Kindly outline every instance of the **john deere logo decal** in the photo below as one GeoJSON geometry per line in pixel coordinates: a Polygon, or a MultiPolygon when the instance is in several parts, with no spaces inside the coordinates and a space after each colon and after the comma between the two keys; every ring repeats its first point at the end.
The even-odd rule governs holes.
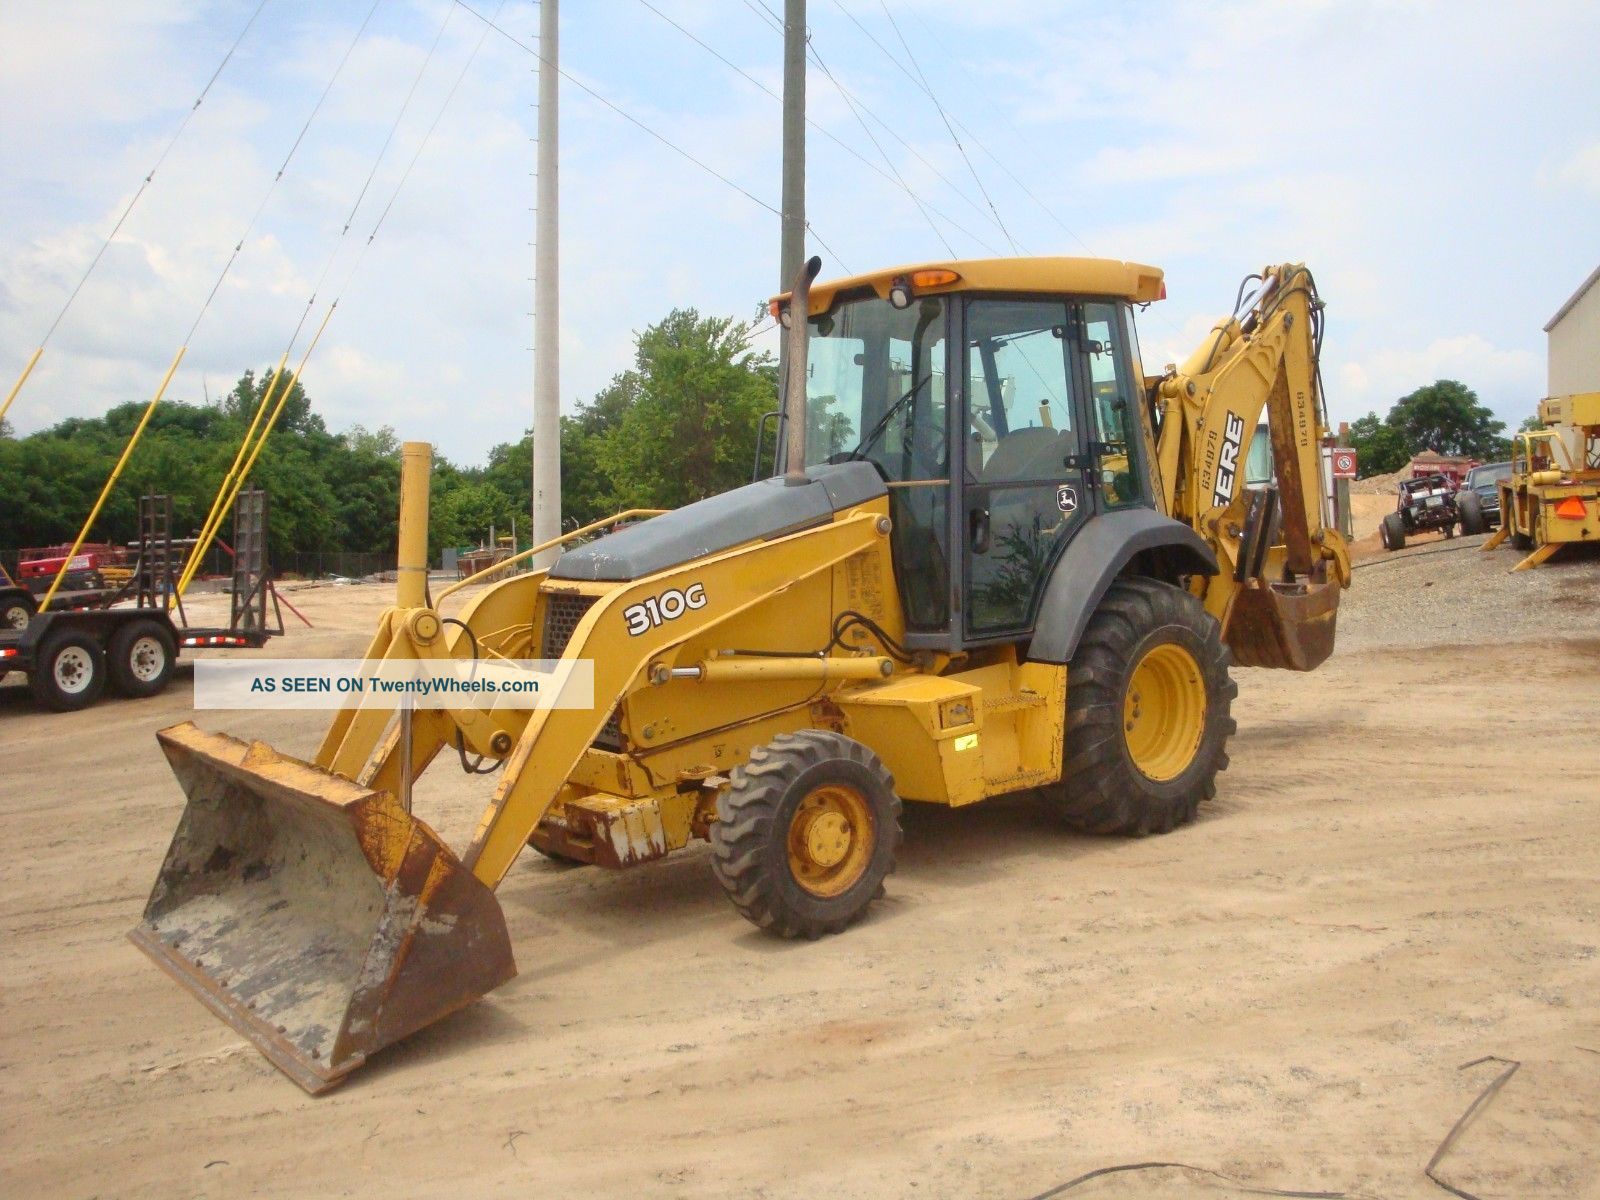
{"type": "Polygon", "coordinates": [[[1056,502],[1061,512],[1070,514],[1076,510],[1078,503],[1076,488],[1070,484],[1060,484],[1056,490],[1056,502]]]}

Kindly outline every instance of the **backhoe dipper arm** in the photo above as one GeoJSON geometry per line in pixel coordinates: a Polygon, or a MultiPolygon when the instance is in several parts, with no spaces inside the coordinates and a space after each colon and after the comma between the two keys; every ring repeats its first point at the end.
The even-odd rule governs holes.
{"type": "Polygon", "coordinates": [[[1321,484],[1321,444],[1325,430],[1317,362],[1322,308],[1311,274],[1302,264],[1288,264],[1263,270],[1255,297],[1238,313],[1218,323],[1204,345],[1155,384],[1155,400],[1160,419],[1158,450],[1163,505],[1172,516],[1189,524],[1211,545],[1224,570],[1194,584],[1241,664],[1311,670],[1331,653],[1339,591],[1350,582],[1349,554],[1343,539],[1328,523],[1321,484]],[[1269,424],[1275,477],[1272,486],[1244,487],[1242,476],[1263,412],[1269,424]]]}
{"type": "MultiPolygon", "coordinates": [[[[1247,501],[1241,477],[1261,416],[1267,414],[1282,512],[1283,567],[1294,576],[1320,574],[1330,562],[1341,585],[1348,584],[1348,554],[1342,538],[1327,524],[1321,489],[1321,441],[1325,430],[1317,364],[1321,308],[1312,276],[1303,265],[1289,264],[1264,270],[1260,289],[1247,312],[1219,322],[1204,345],[1158,383],[1157,398],[1162,418],[1158,451],[1168,512],[1195,527],[1225,562],[1235,562],[1240,554],[1236,528],[1230,533],[1229,517],[1237,527],[1247,501]]],[[[1224,575],[1217,582],[1226,589],[1233,582],[1224,575]]]]}

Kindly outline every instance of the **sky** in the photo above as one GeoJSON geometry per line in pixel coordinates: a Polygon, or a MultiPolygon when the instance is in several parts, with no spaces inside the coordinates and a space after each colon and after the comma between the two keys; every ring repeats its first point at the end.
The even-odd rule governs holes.
{"type": "MultiPolygon", "coordinates": [[[[1015,252],[1106,256],[1162,266],[1170,294],[1139,321],[1147,370],[1185,357],[1232,304],[1239,278],[1269,262],[1306,261],[1329,308],[1323,371],[1333,421],[1378,411],[1435,377],[1461,379],[1513,428],[1545,392],[1545,324],[1600,261],[1600,4],[1340,0],[1090,3],[1025,0],[809,0],[810,44],[829,71],[809,74],[808,216],[826,276],[903,263],[1015,252]]],[[[194,403],[223,394],[245,368],[268,369],[292,343],[296,363],[333,298],[339,303],[306,363],[302,382],[332,430],[387,425],[465,465],[523,434],[531,419],[537,4],[470,0],[500,31],[448,0],[268,0],[197,110],[191,107],[261,0],[8,0],[0,11],[0,380],[8,389],[155,162],[161,165],[58,328],[9,417],[19,434],[152,395],[238,245],[241,249],[193,334],[168,396],[194,403]]],[[[561,99],[561,397],[568,412],[632,364],[634,333],[678,306],[751,320],[777,286],[781,38],[769,14],[782,0],[571,0],[562,8],[561,55],[561,99]]]]}

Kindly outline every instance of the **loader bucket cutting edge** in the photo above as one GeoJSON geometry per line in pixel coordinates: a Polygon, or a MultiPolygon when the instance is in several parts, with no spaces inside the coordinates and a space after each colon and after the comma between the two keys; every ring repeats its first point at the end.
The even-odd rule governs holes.
{"type": "Polygon", "coordinates": [[[393,798],[268,748],[184,724],[158,732],[158,740],[188,800],[140,924],[129,935],[133,942],[307,1091],[316,1094],[334,1086],[375,1052],[474,1000],[517,974],[503,915],[492,890],[471,874],[427,825],[403,811],[393,798]]]}

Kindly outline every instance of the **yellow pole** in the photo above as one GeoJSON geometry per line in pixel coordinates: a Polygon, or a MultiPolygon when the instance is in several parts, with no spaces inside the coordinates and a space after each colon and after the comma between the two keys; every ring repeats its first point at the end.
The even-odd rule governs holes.
{"type": "MultiPolygon", "coordinates": [[[[233,461],[213,500],[211,507],[201,529],[199,541],[212,535],[221,520],[221,501],[234,479],[251,443],[262,417],[266,412],[276,388],[282,379],[289,352],[287,347],[278,366],[262,396],[249,427],[240,444],[233,461]]],[[[195,555],[191,554],[191,562],[186,562],[179,578],[186,578],[191,572],[191,563],[195,555]]],[[[194,569],[198,571],[198,563],[194,563],[194,569]]]]}
{"type": "MultiPolygon", "coordinates": [[[[255,464],[310,356],[316,347],[337,305],[336,301],[329,308],[294,373],[289,376],[276,404],[241,471],[236,478],[220,510],[224,515],[231,508],[255,464]]],[[[197,542],[190,561],[177,585],[180,597],[186,591],[216,532],[214,527],[210,534],[197,542]]],[[[220,525],[220,515],[216,524],[220,525]]]]}
{"type": "Polygon", "coordinates": [[[0,403],[0,420],[3,420],[16,397],[20,392],[42,354],[44,348],[42,344],[33,353],[16,382],[11,389],[2,405],[0,403]]]}
{"type": "Polygon", "coordinates": [[[68,570],[126,465],[187,350],[186,345],[179,348],[159,387],[151,399],[117,463],[102,489],[71,550],[63,562],[39,608],[40,613],[46,611],[68,570]]]}
{"type": "Polygon", "coordinates": [[[398,536],[396,604],[401,608],[418,608],[426,606],[428,519],[431,460],[431,445],[425,442],[405,442],[402,447],[398,536]]]}

